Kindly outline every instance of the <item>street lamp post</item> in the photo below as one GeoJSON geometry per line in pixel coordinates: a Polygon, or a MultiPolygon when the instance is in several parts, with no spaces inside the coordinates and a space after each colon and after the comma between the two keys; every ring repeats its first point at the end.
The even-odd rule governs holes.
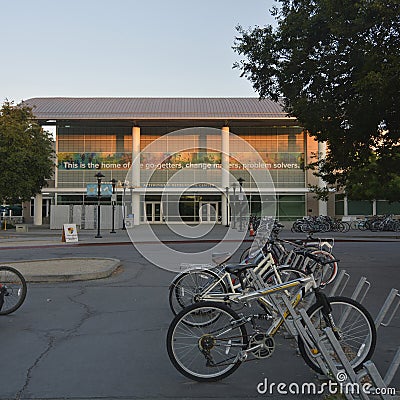
{"type": "Polygon", "coordinates": [[[100,233],[100,227],[101,217],[100,208],[101,190],[101,186],[102,178],[105,176],[99,171],[95,176],[97,179],[98,190],[97,193],[98,202],[97,207],[97,236],[96,234],[95,238],[102,238],[101,234],[100,233]]]}
{"type": "Polygon", "coordinates": [[[114,178],[110,181],[112,185],[112,195],[111,199],[112,205],[112,229],[110,233],[116,233],[115,228],[115,209],[116,197],[115,190],[116,182],[117,182],[114,178]]]}
{"type": "Polygon", "coordinates": [[[122,230],[126,230],[125,219],[125,196],[127,183],[126,182],[122,182],[121,185],[123,188],[123,196],[122,207],[123,219],[123,223],[122,230]]]}
{"type": "Polygon", "coordinates": [[[239,200],[240,204],[240,210],[239,208],[240,214],[240,222],[239,231],[242,232],[243,230],[243,224],[242,211],[243,205],[242,200],[243,202],[243,196],[242,187],[244,181],[245,181],[241,176],[238,180],[240,188],[239,200]]]}
{"type": "Polygon", "coordinates": [[[232,223],[233,221],[232,228],[235,229],[236,229],[236,190],[237,184],[235,181],[233,184],[232,182],[233,192],[233,214],[232,223]]]}
{"type": "Polygon", "coordinates": [[[226,194],[226,227],[229,227],[229,187],[227,187],[225,188],[226,194]]]}

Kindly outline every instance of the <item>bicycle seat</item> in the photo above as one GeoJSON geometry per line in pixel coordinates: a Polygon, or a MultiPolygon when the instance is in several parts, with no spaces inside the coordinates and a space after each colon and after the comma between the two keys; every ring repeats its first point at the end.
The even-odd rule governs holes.
{"type": "Polygon", "coordinates": [[[226,253],[213,253],[212,256],[212,262],[218,265],[222,264],[229,260],[231,258],[232,254],[228,252],[224,252],[226,253]]]}
{"type": "Polygon", "coordinates": [[[232,274],[237,275],[238,275],[242,272],[250,268],[254,268],[258,265],[256,264],[233,264],[225,267],[225,271],[232,274]]]}

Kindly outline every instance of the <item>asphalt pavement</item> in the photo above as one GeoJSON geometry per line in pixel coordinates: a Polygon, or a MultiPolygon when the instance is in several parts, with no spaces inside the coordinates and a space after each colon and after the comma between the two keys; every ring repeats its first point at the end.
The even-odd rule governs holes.
{"type": "MultiPolygon", "coordinates": [[[[120,261],[121,266],[107,278],[93,280],[31,283],[28,288],[28,296],[21,308],[11,315],[0,318],[0,336],[4,366],[0,375],[0,399],[31,400],[44,400],[67,399],[71,400],[184,399],[220,400],[265,399],[274,400],[319,399],[323,396],[264,394],[257,393],[257,386],[266,380],[272,383],[300,383],[317,382],[315,375],[297,354],[295,342],[277,334],[275,352],[269,359],[246,362],[232,375],[219,383],[201,384],[190,381],[178,373],[170,363],[165,347],[166,332],[172,318],[168,303],[168,287],[175,274],[152,265],[135,248],[126,232],[120,231],[114,234],[102,230],[102,238],[95,238],[96,231],[79,232],[78,244],[61,243],[61,232],[32,227],[27,234],[0,231],[0,261],[5,264],[29,261],[43,263],[43,259],[54,260],[114,259],[120,261]]],[[[375,318],[391,288],[399,288],[398,261],[400,257],[399,240],[391,233],[375,233],[353,232],[345,236],[336,234],[335,254],[340,260],[340,270],[348,270],[350,279],[342,294],[350,297],[362,275],[372,284],[363,303],[375,318]]],[[[398,311],[388,328],[381,327],[378,332],[378,343],[373,359],[379,370],[384,375],[393,358],[399,344],[400,330],[400,319],[398,311]]],[[[206,250],[225,235],[224,227],[218,226],[201,239],[178,238],[164,226],[154,227],[160,238],[178,251],[206,250]]],[[[287,230],[282,233],[283,238],[304,238],[304,234],[293,234],[287,230]]],[[[390,386],[400,388],[399,372],[390,386]]],[[[249,243],[243,243],[239,250],[243,250],[249,243]]],[[[139,227],[136,237],[141,237],[139,227]]],[[[323,237],[333,236],[325,233],[323,237]]]]}

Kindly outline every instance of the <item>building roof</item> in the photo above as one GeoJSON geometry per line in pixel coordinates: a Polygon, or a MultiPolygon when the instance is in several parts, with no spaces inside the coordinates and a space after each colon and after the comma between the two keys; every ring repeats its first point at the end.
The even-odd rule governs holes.
{"type": "Polygon", "coordinates": [[[48,98],[30,98],[23,103],[34,108],[33,112],[39,120],[87,120],[98,119],[109,120],[174,119],[288,119],[287,115],[280,104],[267,99],[263,100],[256,98],[109,98],[82,98],[50,97],[48,98]]]}

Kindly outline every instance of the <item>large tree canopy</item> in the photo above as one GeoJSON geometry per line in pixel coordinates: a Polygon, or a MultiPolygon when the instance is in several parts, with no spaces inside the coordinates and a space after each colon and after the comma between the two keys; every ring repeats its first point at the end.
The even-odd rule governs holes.
{"type": "Polygon", "coordinates": [[[281,101],[289,115],[296,117],[305,129],[319,141],[328,141],[328,152],[326,158],[318,166],[319,175],[329,184],[339,188],[345,186],[350,197],[357,198],[400,200],[400,2],[396,0],[277,0],[280,6],[273,9],[273,13],[277,21],[277,27],[267,26],[245,30],[239,26],[233,50],[245,58],[234,65],[250,80],[262,99],[266,97],[281,101]]]}
{"type": "Polygon", "coordinates": [[[51,136],[38,125],[30,108],[22,105],[16,106],[13,103],[6,101],[2,106],[0,110],[0,163],[1,167],[0,192],[0,202],[13,203],[29,199],[33,196],[41,191],[42,187],[46,184],[46,180],[52,176],[54,166],[53,157],[53,145],[51,136]]]}

